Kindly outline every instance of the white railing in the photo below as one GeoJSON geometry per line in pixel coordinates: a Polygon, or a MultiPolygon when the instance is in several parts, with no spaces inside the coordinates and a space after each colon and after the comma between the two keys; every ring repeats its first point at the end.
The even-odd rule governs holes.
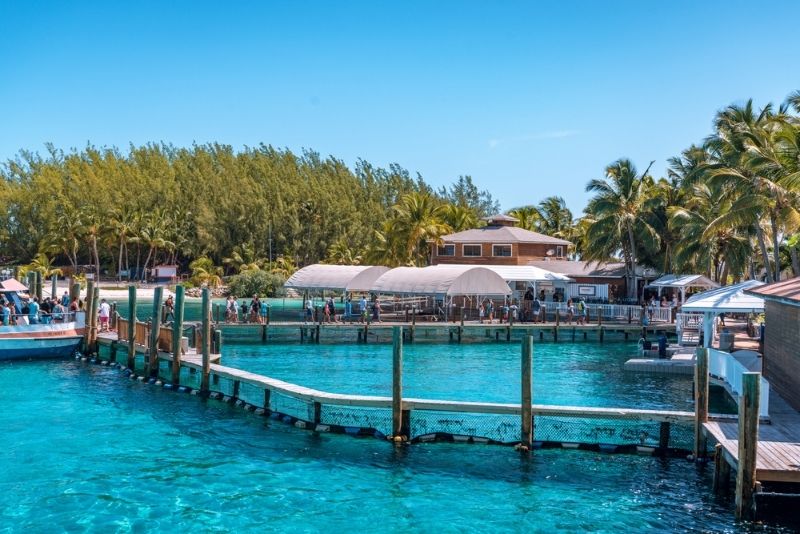
{"type": "MultiPolygon", "coordinates": [[[[744,373],[749,372],[747,368],[729,353],[713,349],[709,349],[709,374],[710,376],[726,383],[729,387],[732,394],[736,396],[738,404],[743,393],[742,381],[744,373]]],[[[762,375],[760,389],[760,417],[769,417],[769,383],[762,375]]]]}
{"type": "MultiPolygon", "coordinates": [[[[598,309],[602,311],[603,320],[614,320],[625,322],[630,318],[632,323],[641,324],[642,306],[611,304],[586,304],[590,320],[597,317],[598,309]]],[[[656,307],[652,309],[652,322],[659,322],[670,323],[672,319],[672,309],[668,307],[664,308],[660,307],[656,307]]],[[[567,311],[567,307],[566,303],[559,303],[545,302],[548,312],[555,307],[559,312],[562,317],[566,317],[567,311]]],[[[645,308],[646,312],[650,312],[650,308],[645,308]]],[[[577,302],[573,305],[577,310],[577,302]]]]}

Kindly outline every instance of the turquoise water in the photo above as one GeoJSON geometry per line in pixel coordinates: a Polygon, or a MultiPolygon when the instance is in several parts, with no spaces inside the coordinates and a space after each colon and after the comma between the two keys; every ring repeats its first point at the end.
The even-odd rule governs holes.
{"type": "Polygon", "coordinates": [[[684,460],[545,449],[524,457],[509,448],[471,445],[423,444],[397,449],[383,441],[307,432],[219,403],[128,380],[117,370],[70,361],[0,364],[0,532],[174,532],[320,531],[447,532],[538,532],[747,531],[749,527],[735,523],[730,505],[713,500],[710,490],[711,466],[696,466],[684,460]]]}
{"type": "MultiPolygon", "coordinates": [[[[545,343],[534,344],[534,402],[543,404],[693,410],[692,383],[688,377],[623,372],[623,362],[636,355],[636,345],[624,343],[545,343]]],[[[388,345],[357,345],[243,344],[223,343],[223,364],[329,392],[391,396],[392,347],[388,345]]],[[[520,382],[520,345],[516,343],[482,343],[478,344],[406,344],[404,348],[403,375],[404,396],[465,401],[504,402],[519,402],[520,382]]]]}

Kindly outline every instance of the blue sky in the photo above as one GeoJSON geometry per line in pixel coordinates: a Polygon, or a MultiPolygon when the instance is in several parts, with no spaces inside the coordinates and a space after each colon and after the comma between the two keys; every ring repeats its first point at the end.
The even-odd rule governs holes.
{"type": "Polygon", "coordinates": [[[708,135],[715,110],[751,97],[759,104],[779,102],[800,86],[800,42],[797,38],[800,2],[486,2],[103,2],[0,2],[0,159],[12,158],[20,149],[43,150],[47,141],[61,148],[137,144],[161,140],[179,145],[217,141],[238,147],[262,143],[299,150],[305,146],[353,164],[359,157],[383,166],[396,162],[437,186],[451,183],[461,174],[470,174],[479,186],[490,190],[506,209],[560,194],[577,215],[586,202],[585,184],[618,157],[630,157],[642,170],[653,159],[655,174],[662,175],[668,158],[708,135]]]}

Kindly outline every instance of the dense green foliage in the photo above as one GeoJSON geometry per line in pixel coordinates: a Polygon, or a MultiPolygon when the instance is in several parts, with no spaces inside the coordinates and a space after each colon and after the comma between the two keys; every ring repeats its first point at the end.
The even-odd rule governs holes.
{"type": "Polygon", "coordinates": [[[228,290],[231,295],[249,297],[254,295],[271,297],[282,296],[284,292],[283,284],[285,280],[280,275],[271,273],[261,270],[247,270],[231,277],[228,281],[228,290]]]}
{"type": "Polygon", "coordinates": [[[213,144],[183,148],[152,144],[128,150],[88,148],[66,154],[49,146],[46,156],[25,152],[0,168],[0,201],[7,208],[0,216],[0,263],[28,263],[41,252],[73,271],[80,265],[111,274],[124,271],[139,273],[159,263],[179,263],[185,271],[190,261],[203,257],[212,262],[201,266],[211,277],[220,275],[212,267],[225,266],[225,275],[257,267],[289,276],[296,266],[317,262],[329,256],[345,261],[361,258],[373,242],[375,234],[391,216],[391,207],[409,192],[429,197],[438,205],[453,201],[470,211],[470,224],[496,206],[488,194],[477,190],[469,177],[461,177],[452,187],[437,194],[419,177],[414,178],[396,164],[385,170],[360,160],[352,170],[335,158],[324,159],[312,151],[298,155],[264,145],[237,152],[229,146],[213,144]]]}
{"type": "MultiPolygon", "coordinates": [[[[298,155],[264,145],[237,152],[225,145],[201,145],[187,149],[154,144],[121,150],[93,148],[65,153],[50,147],[46,156],[24,152],[0,168],[0,200],[6,209],[0,216],[0,263],[15,262],[46,273],[63,266],[71,270],[88,265],[98,271],[140,273],[159,263],[179,263],[194,284],[219,285],[225,275],[240,274],[236,294],[272,293],[246,284],[272,284],[291,275],[298,266],[318,262],[346,264],[426,265],[431,244],[448,233],[480,226],[481,218],[500,209],[489,193],[478,189],[467,175],[439,191],[395,165],[383,170],[360,160],[352,170],[339,160],[309,152],[298,155]]],[[[522,227],[573,241],[572,256],[595,261],[623,260],[633,283],[644,266],[660,272],[701,272],[725,284],[748,276],[776,280],[789,269],[800,276],[800,95],[797,91],[778,108],[755,109],[752,102],[727,107],[717,114],[712,134],[699,146],[693,145],[669,161],[667,176],[657,179],[624,157],[607,166],[604,177],[588,181],[587,190],[593,194],[581,218],[575,219],[559,196],[510,210],[522,227]]]]}

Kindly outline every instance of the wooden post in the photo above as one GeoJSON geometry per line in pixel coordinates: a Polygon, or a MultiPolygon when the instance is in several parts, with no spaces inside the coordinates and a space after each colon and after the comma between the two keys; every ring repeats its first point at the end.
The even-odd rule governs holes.
{"type": "Polygon", "coordinates": [[[412,305],[411,327],[409,333],[409,341],[412,342],[414,341],[415,330],[416,320],[416,307],[412,305]]]}
{"type": "Polygon", "coordinates": [[[213,331],[213,349],[212,354],[221,354],[222,350],[222,331],[219,329],[213,331]]]}
{"type": "Polygon", "coordinates": [[[462,339],[462,336],[464,328],[464,316],[465,310],[464,306],[461,306],[460,311],[460,325],[458,328],[458,334],[457,332],[458,339],[458,343],[461,343],[462,339]]]}
{"type": "Polygon", "coordinates": [[[696,353],[695,378],[695,418],[694,457],[695,461],[699,461],[700,457],[705,456],[706,446],[706,438],[703,431],[703,424],[707,422],[708,418],[708,397],[709,393],[708,356],[708,349],[702,348],[697,348],[696,353]]]}
{"type": "Polygon", "coordinates": [[[526,335],[522,343],[521,358],[522,356],[521,367],[521,445],[526,451],[531,449],[533,441],[532,390],[532,367],[533,337],[530,335],[526,335]]]}
{"type": "Polygon", "coordinates": [[[271,318],[271,305],[268,304],[267,306],[266,325],[269,326],[271,318]]]}
{"type": "Polygon", "coordinates": [[[660,422],[659,443],[659,447],[662,451],[668,449],[669,445],[670,437],[670,423],[666,421],[660,422]]]}
{"type": "Polygon", "coordinates": [[[42,273],[39,271],[35,271],[36,285],[36,296],[41,303],[43,296],[43,286],[42,273]]]}
{"type": "Polygon", "coordinates": [[[52,274],[54,275],[51,275],[51,298],[54,299],[58,299],[58,289],[57,285],[58,281],[58,277],[56,274],[52,274]]]}
{"type": "Polygon", "coordinates": [[[175,310],[174,314],[172,340],[172,354],[173,358],[172,365],[171,381],[174,388],[178,388],[180,381],[180,374],[182,354],[182,338],[184,311],[185,289],[183,285],[178,285],[176,289],[175,310]]]}
{"type": "Polygon", "coordinates": [[[73,299],[78,300],[79,300],[80,296],[80,292],[81,288],[80,283],[72,283],[70,287],[70,303],[73,299]]]}
{"type": "Polygon", "coordinates": [[[200,390],[201,394],[208,395],[209,391],[210,357],[211,353],[211,339],[212,335],[211,328],[211,304],[210,291],[207,287],[202,289],[202,306],[201,310],[202,326],[202,372],[200,390]]]}
{"type": "Polygon", "coordinates": [[[756,516],[755,502],[756,470],[760,405],[760,391],[761,373],[753,372],[745,372],[742,377],[743,381],[742,385],[743,391],[739,404],[738,431],[738,461],[735,502],[737,519],[746,520],[754,520],[756,516]]]}
{"type": "Polygon", "coordinates": [[[393,366],[392,389],[392,401],[393,439],[396,441],[403,441],[409,437],[404,434],[403,416],[402,389],[402,364],[403,354],[402,327],[393,327],[393,366]]]}
{"type": "Polygon", "coordinates": [[[555,311],[555,324],[557,328],[560,324],[560,313],[558,308],[556,308],[555,311]]]}
{"type": "Polygon", "coordinates": [[[628,307],[628,324],[631,324],[632,322],[632,308],[630,307],[628,307]]]}
{"type": "Polygon", "coordinates": [[[149,369],[148,376],[157,377],[159,364],[158,357],[158,340],[160,332],[160,317],[161,303],[163,295],[163,286],[155,286],[152,309],[150,338],[148,354],[148,367],[149,369]]]}
{"type": "Polygon", "coordinates": [[[137,291],[135,285],[128,285],[128,354],[127,365],[129,369],[134,370],[135,366],[135,336],[137,317],[136,319],[137,307],[137,291]]]}
{"type": "Polygon", "coordinates": [[[92,301],[94,297],[94,281],[89,279],[87,286],[87,290],[85,303],[86,315],[86,328],[84,338],[84,352],[88,353],[90,350],[90,346],[92,338],[92,333],[94,326],[94,317],[92,311],[93,306],[92,301]]]}
{"type": "Polygon", "coordinates": [[[714,495],[723,496],[727,495],[730,482],[730,466],[724,456],[724,450],[721,444],[717,444],[715,447],[714,470],[713,475],[712,488],[714,495]]]}
{"type": "Polygon", "coordinates": [[[598,317],[598,326],[602,326],[603,322],[602,324],[602,305],[598,305],[597,307],[598,317]]]}
{"type": "Polygon", "coordinates": [[[91,312],[92,318],[93,316],[92,323],[90,345],[90,350],[93,354],[97,354],[97,345],[98,329],[97,325],[98,321],[98,310],[100,301],[99,294],[99,287],[95,285],[93,292],[91,312]]]}

